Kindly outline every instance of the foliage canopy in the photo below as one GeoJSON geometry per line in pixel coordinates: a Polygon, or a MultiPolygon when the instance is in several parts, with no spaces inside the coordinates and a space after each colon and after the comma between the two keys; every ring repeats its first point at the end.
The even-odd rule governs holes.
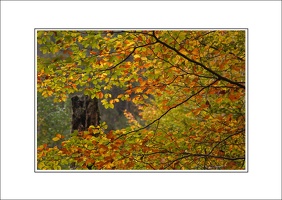
{"type": "Polygon", "coordinates": [[[83,94],[100,100],[105,109],[112,109],[119,101],[129,101],[136,105],[139,110],[140,120],[125,109],[124,114],[129,123],[128,127],[116,130],[106,130],[107,124],[103,122],[97,127],[90,126],[87,131],[79,132],[75,131],[69,139],[64,140],[60,132],[52,140],[61,141],[61,146],[50,147],[46,144],[39,145],[37,155],[37,169],[134,169],[138,170],[153,169],[205,170],[223,169],[236,170],[245,169],[245,31],[239,30],[204,30],[200,31],[176,30],[124,30],[95,31],[91,30],[47,30],[37,30],[37,36],[38,48],[43,55],[37,57],[37,91],[45,98],[52,96],[55,102],[64,102],[73,94],[83,94]],[[111,94],[111,89],[115,87],[120,88],[119,94],[111,94]],[[100,133],[98,137],[92,136],[93,132],[100,133]]]}

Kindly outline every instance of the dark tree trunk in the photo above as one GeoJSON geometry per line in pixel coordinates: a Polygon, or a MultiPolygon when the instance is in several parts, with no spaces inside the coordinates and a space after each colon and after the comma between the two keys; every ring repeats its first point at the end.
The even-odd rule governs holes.
{"type": "Polygon", "coordinates": [[[72,132],[75,130],[82,131],[87,130],[90,125],[98,126],[100,122],[100,116],[98,106],[98,101],[96,98],[92,99],[88,96],[82,95],[78,95],[71,98],[72,102],[72,112],[73,110],[72,119],[72,132]]]}

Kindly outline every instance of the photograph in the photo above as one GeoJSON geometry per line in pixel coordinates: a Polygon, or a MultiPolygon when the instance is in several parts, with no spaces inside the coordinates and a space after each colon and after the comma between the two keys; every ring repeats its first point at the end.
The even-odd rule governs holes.
{"type": "Polygon", "coordinates": [[[243,171],[247,170],[247,76],[247,29],[35,29],[35,123],[35,167],[36,171],[76,171],[80,170],[111,171],[127,170],[134,171],[207,171],[243,171]]]}
{"type": "Polygon", "coordinates": [[[1,178],[0,199],[194,199],[281,199],[281,42],[281,1],[87,1],[1,1],[1,50],[0,54],[1,92],[0,174],[1,178]]]}

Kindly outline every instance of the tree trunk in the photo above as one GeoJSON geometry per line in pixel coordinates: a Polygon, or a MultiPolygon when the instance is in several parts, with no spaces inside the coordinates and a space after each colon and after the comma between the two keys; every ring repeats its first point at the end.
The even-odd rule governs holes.
{"type": "Polygon", "coordinates": [[[96,98],[92,99],[88,96],[82,95],[78,95],[71,98],[72,102],[72,112],[73,110],[72,119],[72,127],[71,131],[73,132],[75,130],[82,131],[87,130],[90,125],[97,126],[99,125],[100,121],[100,116],[98,106],[98,101],[96,98]]]}

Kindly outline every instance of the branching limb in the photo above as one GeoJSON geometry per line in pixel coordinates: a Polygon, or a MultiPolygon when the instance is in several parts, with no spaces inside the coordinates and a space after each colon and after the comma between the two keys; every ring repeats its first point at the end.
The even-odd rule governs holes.
{"type": "Polygon", "coordinates": [[[176,108],[181,105],[188,101],[193,97],[197,95],[205,89],[216,83],[219,80],[217,79],[215,80],[210,84],[205,87],[202,88],[198,91],[183,101],[171,107],[159,117],[151,122],[147,125],[135,130],[131,131],[128,132],[121,135],[114,140],[114,141],[119,139],[120,138],[125,136],[134,132],[137,132],[147,128],[153,124],[158,121],[163,117],[169,112],[173,109],[176,108]]]}
{"type": "Polygon", "coordinates": [[[155,43],[150,43],[135,47],[133,49],[125,58],[115,65],[112,66],[106,69],[102,69],[98,71],[102,71],[100,72],[105,71],[111,70],[115,68],[124,62],[134,53],[136,49],[141,48],[147,46],[156,44],[158,42],[153,42],[155,43]]]}
{"type": "Polygon", "coordinates": [[[245,129],[241,130],[231,135],[230,135],[224,139],[218,142],[211,150],[207,155],[211,155],[211,154],[217,146],[227,140],[235,135],[237,135],[245,131],[245,129]]]}
{"type": "Polygon", "coordinates": [[[188,57],[173,47],[162,41],[156,36],[154,30],[152,35],[156,40],[158,42],[168,48],[172,50],[182,57],[189,61],[190,62],[200,66],[209,72],[217,77],[218,77],[219,80],[222,80],[238,86],[241,88],[245,89],[245,86],[243,85],[233,81],[227,78],[222,76],[209,68],[203,64],[188,57]]]}
{"type": "Polygon", "coordinates": [[[182,156],[171,161],[164,169],[167,169],[169,167],[174,163],[183,159],[190,157],[195,157],[210,158],[216,158],[221,159],[234,161],[235,160],[245,160],[245,157],[234,157],[236,158],[222,156],[218,156],[206,154],[195,154],[185,153],[188,155],[182,156]]]}

